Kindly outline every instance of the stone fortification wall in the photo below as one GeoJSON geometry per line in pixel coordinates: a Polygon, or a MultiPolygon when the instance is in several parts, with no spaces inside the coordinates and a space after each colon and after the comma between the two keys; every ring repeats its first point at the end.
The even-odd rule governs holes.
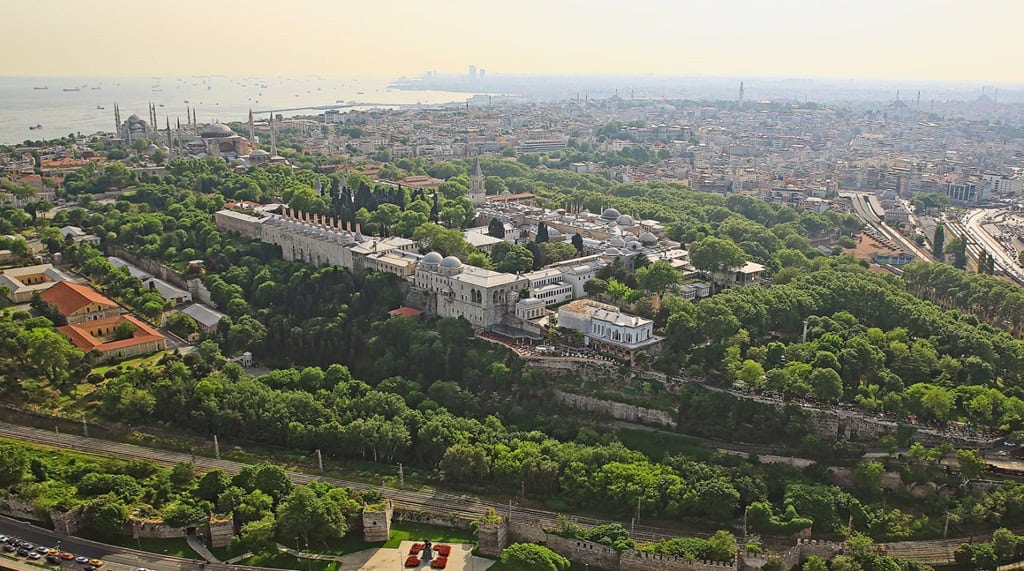
{"type": "Polygon", "coordinates": [[[798,539],[797,544],[787,550],[780,555],[786,569],[790,569],[805,562],[809,557],[814,556],[827,560],[843,552],[845,548],[845,544],[841,543],[808,539],[798,539]]]}
{"type": "Polygon", "coordinates": [[[477,539],[479,552],[483,555],[494,558],[499,558],[503,549],[508,545],[508,526],[504,517],[495,522],[481,521],[477,529],[477,539]]]}
{"type": "Polygon", "coordinates": [[[207,536],[209,541],[209,545],[214,548],[221,548],[230,546],[234,533],[234,529],[233,518],[228,517],[217,519],[211,519],[207,526],[207,536]]]}
{"type": "Polygon", "coordinates": [[[595,413],[619,420],[653,426],[665,427],[675,429],[678,424],[671,414],[665,411],[575,394],[556,390],[554,394],[555,399],[559,404],[587,412],[595,413]]]}
{"type": "Polygon", "coordinates": [[[447,514],[437,514],[399,508],[393,510],[393,519],[400,521],[407,521],[437,526],[467,530],[472,528],[473,519],[455,513],[447,514]]]}
{"type": "Polygon", "coordinates": [[[0,514],[9,516],[18,519],[40,522],[46,521],[46,518],[37,513],[32,504],[15,497],[4,497],[0,499],[0,514]]]}
{"type": "Polygon", "coordinates": [[[385,500],[384,509],[371,511],[364,508],[362,515],[363,536],[364,542],[374,542],[387,541],[390,536],[390,529],[394,511],[393,502],[390,500],[385,500]]]}
{"type": "Polygon", "coordinates": [[[731,563],[715,561],[692,561],[660,554],[637,551],[622,552],[619,563],[618,571],[644,571],[653,569],[667,571],[736,571],[737,565],[735,561],[731,563]]]}
{"type": "Polygon", "coordinates": [[[182,278],[178,272],[172,268],[150,259],[135,254],[121,247],[113,245],[108,245],[105,250],[109,256],[115,256],[123,259],[160,279],[170,283],[179,288],[188,290],[189,286],[186,280],[182,278]]]}
{"type": "Polygon", "coordinates": [[[544,543],[547,547],[574,562],[609,571],[617,571],[619,567],[619,552],[607,546],[588,541],[564,538],[553,534],[547,534],[544,543]]]}
{"type": "Polygon", "coordinates": [[[188,533],[185,527],[173,527],[166,524],[162,521],[147,521],[130,519],[129,526],[132,538],[169,539],[185,537],[188,533]]]}

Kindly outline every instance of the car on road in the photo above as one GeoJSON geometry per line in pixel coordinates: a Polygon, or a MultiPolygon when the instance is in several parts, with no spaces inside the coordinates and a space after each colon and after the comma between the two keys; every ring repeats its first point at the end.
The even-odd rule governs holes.
{"type": "Polygon", "coordinates": [[[89,562],[89,558],[82,556],[78,556],[73,559],[77,563],[84,564],[88,564],[89,562]]]}
{"type": "Polygon", "coordinates": [[[103,566],[104,562],[101,560],[93,558],[94,559],[89,559],[88,564],[93,567],[98,568],[103,566]]]}
{"type": "Polygon", "coordinates": [[[46,556],[46,562],[52,564],[56,565],[60,565],[62,560],[60,556],[55,554],[51,554],[46,556]]]}
{"type": "Polygon", "coordinates": [[[63,552],[59,554],[59,557],[63,560],[67,561],[71,561],[75,559],[75,555],[69,552],[63,552]]]}

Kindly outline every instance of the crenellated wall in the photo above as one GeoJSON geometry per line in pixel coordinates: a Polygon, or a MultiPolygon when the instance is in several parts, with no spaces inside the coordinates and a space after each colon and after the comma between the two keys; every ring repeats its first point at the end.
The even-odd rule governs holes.
{"type": "Polygon", "coordinates": [[[366,542],[378,542],[387,541],[390,537],[390,531],[394,510],[393,504],[392,500],[384,500],[385,504],[383,509],[371,511],[365,507],[362,513],[363,539],[366,542]]]}
{"type": "Polygon", "coordinates": [[[477,531],[477,537],[479,552],[483,555],[494,558],[499,558],[503,549],[508,545],[508,526],[505,519],[499,517],[497,522],[481,521],[478,526],[477,531]]]}
{"type": "Polygon", "coordinates": [[[657,426],[675,429],[678,424],[669,412],[608,400],[555,390],[554,395],[556,401],[561,404],[575,409],[599,414],[619,420],[653,426],[657,426]]]}

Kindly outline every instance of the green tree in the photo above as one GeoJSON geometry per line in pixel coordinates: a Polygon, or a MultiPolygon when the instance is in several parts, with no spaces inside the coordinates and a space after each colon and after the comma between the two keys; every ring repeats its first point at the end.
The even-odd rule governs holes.
{"type": "Polygon", "coordinates": [[[100,537],[112,537],[122,532],[128,523],[129,510],[127,505],[120,499],[112,495],[108,495],[95,498],[84,503],[80,521],[82,528],[100,537]]]}
{"type": "Polygon", "coordinates": [[[266,553],[272,553],[276,551],[275,530],[275,520],[273,515],[268,515],[258,520],[248,522],[241,527],[238,539],[239,543],[247,550],[253,553],[259,554],[266,553]]]}
{"type": "Polygon", "coordinates": [[[875,497],[879,495],[885,473],[885,467],[881,462],[875,461],[862,461],[854,468],[853,477],[854,484],[861,493],[868,497],[875,497]]]}
{"type": "Polygon", "coordinates": [[[828,571],[828,568],[824,559],[811,555],[804,563],[802,567],[802,571],[828,571]]]}
{"type": "Polygon", "coordinates": [[[199,480],[195,493],[197,497],[210,502],[216,504],[222,493],[227,490],[231,483],[230,477],[226,471],[221,469],[214,469],[205,473],[199,480]]]}
{"type": "Polygon", "coordinates": [[[669,287],[678,283],[681,278],[681,274],[666,261],[659,260],[636,271],[635,276],[638,286],[649,292],[662,294],[669,287]]]}
{"type": "Polygon", "coordinates": [[[544,546],[533,544],[515,543],[506,547],[501,553],[501,562],[509,569],[513,571],[567,571],[571,565],[569,560],[544,546]]]}
{"type": "Polygon", "coordinates": [[[504,225],[501,221],[496,218],[492,218],[488,225],[488,234],[493,237],[503,239],[505,236],[505,229],[504,225]]]}
{"type": "Polygon", "coordinates": [[[549,234],[547,226],[544,222],[539,222],[537,228],[536,237],[535,242],[539,244],[549,242],[549,234]]]}
{"type": "Polygon", "coordinates": [[[983,457],[975,450],[965,449],[957,450],[956,457],[960,471],[961,476],[966,480],[978,478],[987,468],[987,463],[983,457]]]}
{"type": "Polygon", "coordinates": [[[115,327],[113,335],[115,340],[125,340],[133,337],[138,328],[137,326],[129,321],[125,320],[118,323],[115,327]]]}
{"type": "Polygon", "coordinates": [[[710,236],[693,243],[690,248],[690,258],[696,268],[711,275],[713,279],[722,280],[727,272],[732,269],[743,265],[746,260],[746,253],[730,240],[710,236]]]}
{"type": "Polygon", "coordinates": [[[18,446],[10,445],[0,445],[0,487],[9,487],[22,481],[29,462],[28,457],[24,449],[18,446]]]}
{"type": "Polygon", "coordinates": [[[495,260],[497,271],[508,273],[521,273],[529,271],[533,268],[534,264],[533,254],[526,248],[522,246],[510,243],[509,247],[500,261],[495,260]]]}
{"type": "Polygon", "coordinates": [[[933,253],[938,260],[942,261],[945,247],[945,234],[943,224],[938,224],[934,232],[933,245],[933,253]]]}

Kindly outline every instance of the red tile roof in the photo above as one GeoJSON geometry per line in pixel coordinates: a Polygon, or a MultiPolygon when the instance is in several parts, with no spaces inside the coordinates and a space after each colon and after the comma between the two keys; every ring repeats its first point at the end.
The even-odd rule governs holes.
{"type": "Polygon", "coordinates": [[[421,315],[422,311],[410,307],[402,306],[394,310],[389,311],[389,315],[393,317],[415,317],[421,315]]]}
{"type": "Polygon", "coordinates": [[[60,282],[41,293],[41,298],[52,305],[63,315],[69,315],[91,303],[112,307],[116,307],[116,303],[90,287],[69,282],[60,282]]]}
{"type": "Polygon", "coordinates": [[[164,336],[147,324],[130,315],[121,315],[115,317],[78,324],[59,327],[58,331],[65,335],[76,347],[85,352],[95,349],[101,352],[107,352],[126,347],[147,343],[164,339],[164,336]],[[134,324],[137,328],[132,338],[121,340],[106,342],[91,335],[88,329],[109,326],[115,327],[123,321],[127,321],[134,324]]]}

